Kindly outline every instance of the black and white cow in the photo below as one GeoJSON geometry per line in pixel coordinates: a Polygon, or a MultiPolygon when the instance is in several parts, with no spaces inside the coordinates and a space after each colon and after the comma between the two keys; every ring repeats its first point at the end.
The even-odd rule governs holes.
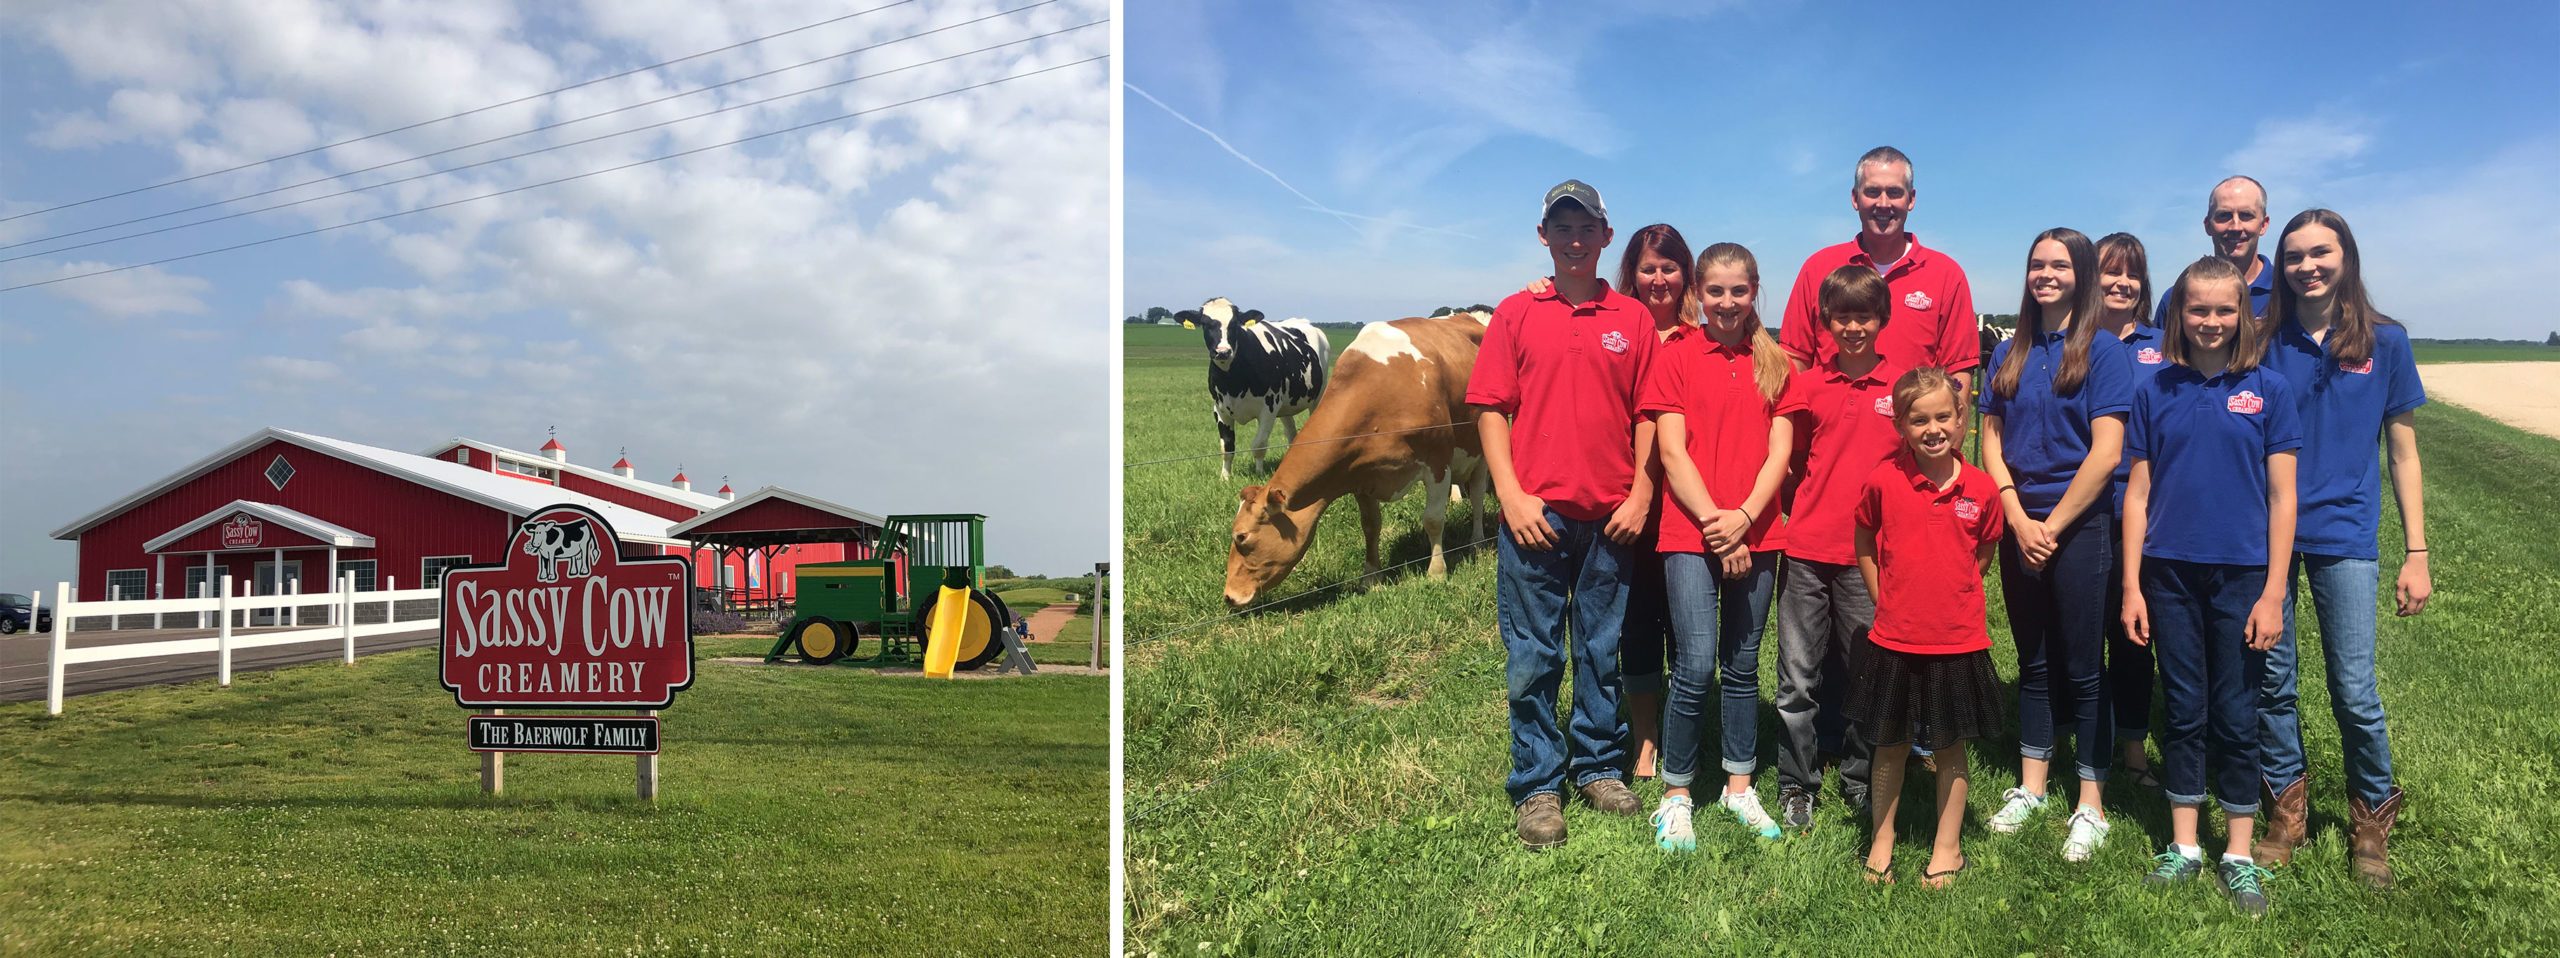
{"type": "Polygon", "coordinates": [[[1295,415],[1314,407],[1325,386],[1330,364],[1329,343],[1324,334],[1307,320],[1295,318],[1276,322],[1266,321],[1259,310],[1240,311],[1222,296],[1208,301],[1200,308],[1175,314],[1185,327],[1201,331],[1210,354],[1208,386],[1221,443],[1221,479],[1231,479],[1236,446],[1235,425],[1249,418],[1259,422],[1252,450],[1257,470],[1266,458],[1268,438],[1276,418],[1290,442],[1296,435],[1295,415]]]}
{"type": "Polygon", "coordinates": [[[587,577],[600,557],[600,545],[592,525],[584,521],[562,522],[551,520],[525,522],[522,528],[526,536],[523,552],[538,559],[536,582],[549,583],[559,581],[559,565],[566,563],[572,576],[587,577]]]}

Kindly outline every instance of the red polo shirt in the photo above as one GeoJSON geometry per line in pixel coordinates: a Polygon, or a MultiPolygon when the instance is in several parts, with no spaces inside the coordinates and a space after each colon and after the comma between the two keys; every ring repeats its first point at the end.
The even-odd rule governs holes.
{"type": "Polygon", "coordinates": [[[1585,521],[1602,519],[1624,501],[1634,479],[1633,426],[1638,420],[1635,394],[1658,345],[1650,311],[1636,299],[1608,289],[1596,300],[1572,305],[1552,289],[1544,294],[1514,293],[1494,309],[1466,389],[1465,402],[1494,409],[1511,417],[1511,450],[1515,475],[1524,491],[1540,498],[1564,517],[1585,521]]]}
{"type": "Polygon", "coordinates": [[[1796,448],[1808,452],[1788,517],[1787,555],[1800,559],[1838,564],[1855,563],[1852,510],[1865,477],[1902,447],[1891,413],[1891,383],[1905,368],[1888,356],[1866,375],[1851,380],[1832,360],[1792,376],[1775,412],[1795,417],[1796,448]]]}
{"type": "MultiPolygon", "coordinates": [[[[1905,368],[1936,364],[1954,373],[1980,366],[1981,345],[1968,282],[1961,267],[1948,255],[1924,247],[1912,236],[1906,254],[1884,274],[1892,297],[1891,314],[1877,336],[1877,352],[1905,359],[1905,368]]],[[[1808,367],[1829,361],[1838,351],[1820,322],[1819,287],[1830,273],[1847,264],[1873,269],[1875,264],[1854,240],[1823,249],[1807,259],[1794,282],[1781,322],[1779,341],[1800,363],[1808,367]]]]}
{"type": "Polygon", "coordinates": [[[2005,522],[1994,482],[1985,471],[1959,460],[1956,481],[1941,491],[1921,472],[1913,455],[1905,451],[1872,471],[1865,479],[1856,507],[1856,524],[1875,530],[1879,595],[1875,596],[1876,617],[1868,637],[1880,646],[1908,653],[1951,655],[1989,649],[1983,583],[1975,559],[1975,549],[2002,536],[2005,522]]]}
{"type": "MultiPolygon", "coordinates": [[[[1678,413],[1684,416],[1685,448],[1716,504],[1729,510],[1745,502],[1768,455],[1770,425],[1777,414],[1777,402],[1763,397],[1758,388],[1748,341],[1729,347],[1697,327],[1682,327],[1663,342],[1641,390],[1639,409],[1647,414],[1678,413]]],[[[1669,492],[1666,480],[1658,552],[1705,552],[1698,520],[1669,492]]],[[[1783,550],[1787,544],[1784,520],[1775,502],[1761,510],[1745,534],[1745,546],[1753,552],[1783,550]]]]}

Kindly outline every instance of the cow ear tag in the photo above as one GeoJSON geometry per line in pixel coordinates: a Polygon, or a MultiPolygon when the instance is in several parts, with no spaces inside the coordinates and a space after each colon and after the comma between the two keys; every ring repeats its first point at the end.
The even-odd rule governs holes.
{"type": "Polygon", "coordinates": [[[1181,326],[1185,329],[1196,329],[1195,323],[1187,320],[1181,322],[1181,326]]]}
{"type": "Polygon", "coordinates": [[[1251,328],[1259,323],[1259,318],[1255,319],[1247,319],[1242,325],[1246,328],[1251,328]]]}

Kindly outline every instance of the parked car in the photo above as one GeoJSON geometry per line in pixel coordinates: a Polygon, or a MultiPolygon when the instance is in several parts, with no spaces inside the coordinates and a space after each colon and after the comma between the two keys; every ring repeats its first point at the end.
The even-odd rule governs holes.
{"type": "Polygon", "coordinates": [[[10,593],[0,593],[0,634],[13,634],[22,630],[31,630],[37,632],[51,631],[53,618],[51,610],[38,610],[33,608],[29,595],[10,593]]]}

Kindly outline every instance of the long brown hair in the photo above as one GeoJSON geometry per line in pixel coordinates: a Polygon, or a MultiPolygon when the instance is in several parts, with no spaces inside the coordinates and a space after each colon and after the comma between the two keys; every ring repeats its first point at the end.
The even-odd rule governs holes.
{"type": "MultiPolygon", "coordinates": [[[[2134,304],[2134,316],[2137,324],[2153,322],[2150,312],[2154,297],[2148,271],[2146,249],[2138,238],[2129,233],[2117,232],[2099,239],[2094,246],[2101,275],[2111,266],[2120,265],[2139,285],[2134,304]]],[[[2103,304],[2103,290],[2099,300],[2103,304]]]]}
{"type": "Polygon", "coordinates": [[[1676,319],[1683,325],[1694,325],[1694,291],[1697,280],[1690,265],[1693,261],[1688,244],[1675,228],[1667,224],[1656,223],[1638,229],[1623,251],[1616,287],[1621,294],[1640,299],[1636,287],[1637,268],[1643,255],[1650,252],[1682,268],[1682,290],[1676,319]]]}
{"type": "Polygon", "coordinates": [[[1791,369],[1790,361],[1784,351],[1768,332],[1757,311],[1758,296],[1761,280],[1755,257],[1746,247],[1736,243],[1720,242],[1710,246],[1697,259],[1689,281],[1690,292],[1683,305],[1683,317],[1695,317],[1701,335],[1705,335],[1705,322],[1700,313],[1701,303],[1697,290],[1709,265],[1741,266],[1754,290],[1753,306],[1744,318],[1746,334],[1752,355],[1755,383],[1765,401],[1776,402],[1783,391],[1791,369]]]}
{"type": "MultiPolygon", "coordinates": [[[[2314,223],[2335,231],[2341,248],[2341,267],[2331,284],[2331,315],[2325,342],[2333,358],[2342,365],[2357,366],[2373,356],[2376,325],[2398,325],[2396,321],[2376,311],[2362,282],[2359,248],[2345,220],[2334,211],[2314,207],[2292,217],[2278,237],[2276,268],[2283,272],[2283,240],[2297,230],[2314,223]]],[[[2289,278],[2276,284],[2267,322],[2278,325],[2290,320],[2298,324],[2299,298],[2289,278]]]]}
{"type": "Polygon", "coordinates": [[[2243,315],[2236,324],[2228,371],[2245,372],[2258,366],[2264,354],[2266,340],[2270,333],[2267,324],[2247,315],[2248,285],[2241,267],[2218,255],[2209,255],[2196,261],[2181,272],[2169,294],[2169,315],[2162,318],[2162,355],[2170,362],[2193,369],[2192,352],[2188,341],[2186,311],[2191,283],[2231,282],[2237,291],[2243,315]]]}
{"type": "MultiPolygon", "coordinates": [[[[2030,244],[2030,258],[2036,246],[2049,239],[2061,243],[2069,255],[2075,277],[2075,289],[2069,306],[2072,319],[2060,363],[2054,372],[2052,385],[2057,395],[2075,395],[2087,377],[2092,336],[2097,326],[2099,273],[2094,245],[2083,233],[2063,226],[2040,232],[2030,244]]],[[[2048,318],[2030,289],[2023,290],[2017,332],[1994,379],[1993,388],[2003,399],[2014,399],[2025,371],[2027,354],[2046,332],[2048,318]]]]}

